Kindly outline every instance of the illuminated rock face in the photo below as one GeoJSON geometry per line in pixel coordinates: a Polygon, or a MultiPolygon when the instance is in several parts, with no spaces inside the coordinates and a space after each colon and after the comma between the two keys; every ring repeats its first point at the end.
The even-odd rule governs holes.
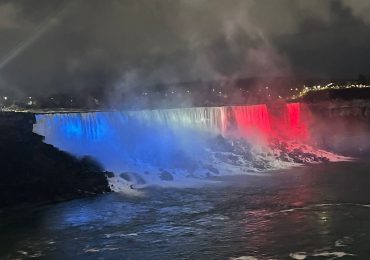
{"type": "Polygon", "coordinates": [[[240,137],[264,144],[271,137],[285,136],[293,140],[300,140],[307,137],[307,130],[302,121],[300,104],[294,104],[287,104],[277,118],[272,118],[266,105],[191,108],[121,112],[68,113],[62,114],[41,114],[36,116],[36,123],[33,131],[45,137],[45,142],[70,153],[79,156],[89,155],[95,157],[108,170],[117,172],[128,169],[140,167],[145,168],[152,167],[173,167],[186,163],[187,159],[200,160],[206,156],[205,150],[206,144],[209,139],[218,135],[240,137]]]}

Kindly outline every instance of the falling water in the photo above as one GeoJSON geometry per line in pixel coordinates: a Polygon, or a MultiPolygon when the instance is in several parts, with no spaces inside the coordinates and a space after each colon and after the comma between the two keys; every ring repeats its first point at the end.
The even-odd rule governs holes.
{"type": "MultiPolygon", "coordinates": [[[[242,138],[255,145],[266,145],[266,140],[284,132],[295,140],[306,135],[306,130],[301,117],[299,104],[288,104],[285,108],[280,120],[273,119],[267,105],[220,107],[212,107],[116,112],[68,113],[42,114],[36,115],[36,123],[33,131],[45,137],[45,142],[65,151],[77,156],[91,156],[97,159],[105,169],[118,173],[125,171],[146,172],[153,169],[172,169],[176,168],[187,169],[189,173],[194,174],[194,165],[203,162],[214,164],[210,159],[213,155],[207,150],[209,146],[209,140],[216,140],[217,136],[223,136],[223,138],[242,138]]],[[[226,155],[222,155],[224,161],[230,161],[226,155]]],[[[241,164],[234,160],[234,164],[240,168],[241,164]]]]}
{"type": "Polygon", "coordinates": [[[230,116],[235,122],[235,128],[240,135],[247,138],[257,134],[265,137],[270,135],[271,131],[270,118],[267,107],[266,105],[255,105],[251,106],[236,106],[230,107],[231,112],[230,116]]]}
{"type": "Polygon", "coordinates": [[[292,139],[300,140],[304,140],[308,138],[308,133],[307,126],[303,120],[301,110],[301,106],[303,106],[299,103],[291,103],[286,105],[287,115],[287,131],[292,139]]]}
{"type": "Polygon", "coordinates": [[[178,131],[182,129],[193,129],[202,132],[206,132],[218,134],[225,134],[227,125],[226,113],[227,109],[226,107],[200,107],[196,108],[167,109],[159,110],[149,110],[128,112],[128,114],[149,127],[154,124],[160,125],[163,127],[169,127],[178,131]]]}

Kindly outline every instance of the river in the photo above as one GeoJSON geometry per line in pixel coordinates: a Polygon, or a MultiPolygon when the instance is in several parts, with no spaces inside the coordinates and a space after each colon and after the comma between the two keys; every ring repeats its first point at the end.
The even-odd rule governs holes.
{"type": "Polygon", "coordinates": [[[368,259],[370,254],[370,162],[359,160],[359,161],[316,164],[287,170],[255,175],[229,177],[221,179],[214,183],[200,187],[179,189],[169,188],[148,188],[143,191],[143,195],[131,197],[116,193],[44,206],[37,206],[0,211],[0,259],[25,259],[31,257],[46,259],[298,259],[334,259],[338,257],[342,259],[368,259]]]}

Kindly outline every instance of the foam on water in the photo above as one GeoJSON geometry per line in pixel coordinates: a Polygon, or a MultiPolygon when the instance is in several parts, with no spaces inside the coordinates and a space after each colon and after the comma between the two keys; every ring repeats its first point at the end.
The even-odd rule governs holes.
{"type": "Polygon", "coordinates": [[[305,252],[297,252],[289,254],[289,256],[293,259],[301,260],[306,259],[308,258],[306,257],[323,257],[331,259],[341,258],[347,256],[351,257],[355,257],[356,255],[344,252],[338,251],[328,252],[330,251],[324,251],[322,252],[309,254],[305,252]]]}

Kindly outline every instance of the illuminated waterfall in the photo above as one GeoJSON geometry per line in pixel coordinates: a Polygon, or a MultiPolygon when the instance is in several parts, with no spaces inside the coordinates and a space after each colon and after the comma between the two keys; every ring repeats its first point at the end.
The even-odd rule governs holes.
{"type": "Polygon", "coordinates": [[[271,132],[270,118],[267,107],[266,105],[255,105],[251,106],[236,106],[230,107],[231,113],[231,118],[233,118],[235,122],[235,127],[241,136],[247,137],[256,134],[256,133],[263,136],[268,136],[271,132]]]}
{"type": "MultiPolygon", "coordinates": [[[[186,163],[188,159],[199,161],[205,158],[206,154],[204,148],[208,140],[219,135],[226,137],[233,135],[249,138],[256,134],[265,138],[276,134],[275,128],[276,122],[285,120],[272,120],[266,105],[256,105],[252,106],[210,107],[116,112],[68,113],[42,114],[36,115],[36,123],[33,131],[45,137],[45,142],[77,156],[91,156],[95,158],[108,170],[118,172],[129,170],[145,169],[151,167],[173,168],[186,163]]],[[[301,120],[299,104],[287,104],[286,109],[286,132],[295,139],[304,135],[306,130],[301,120]]]]}
{"type": "Polygon", "coordinates": [[[199,107],[197,108],[166,109],[162,110],[149,110],[128,112],[129,115],[134,117],[138,120],[150,126],[153,124],[157,124],[179,130],[184,129],[191,129],[206,132],[218,134],[225,134],[227,121],[226,114],[226,107],[199,107]]]}
{"type": "Polygon", "coordinates": [[[173,167],[189,158],[201,158],[204,154],[204,143],[209,137],[221,134],[225,131],[225,108],[190,108],[186,109],[152,110],[124,112],[63,113],[36,115],[36,123],[33,131],[45,137],[45,142],[51,144],[60,149],[78,156],[88,155],[94,157],[107,169],[113,171],[120,171],[154,166],[159,167],[173,167]]]}
{"type": "Polygon", "coordinates": [[[301,106],[303,106],[299,103],[291,103],[286,105],[287,116],[286,117],[287,131],[291,138],[293,139],[300,140],[304,140],[307,138],[308,132],[307,127],[305,123],[302,118],[301,106]]]}

